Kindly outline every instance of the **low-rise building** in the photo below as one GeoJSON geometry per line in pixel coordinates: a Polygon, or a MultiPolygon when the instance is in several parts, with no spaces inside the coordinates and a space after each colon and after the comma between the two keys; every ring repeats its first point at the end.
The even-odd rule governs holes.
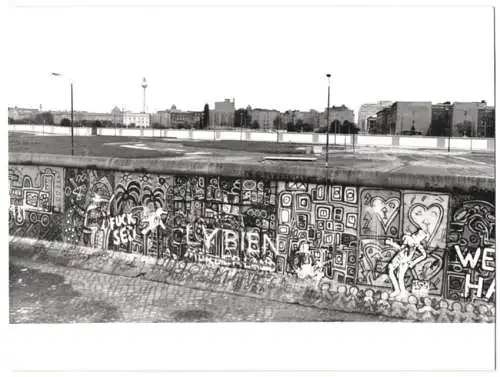
{"type": "Polygon", "coordinates": [[[146,113],[140,113],[127,112],[123,113],[123,124],[128,127],[129,126],[133,126],[141,128],[149,128],[150,126],[150,115],[146,113]]]}
{"type": "Polygon", "coordinates": [[[250,110],[250,115],[252,123],[257,122],[259,126],[259,129],[268,130],[276,128],[275,125],[275,119],[279,117],[280,113],[278,110],[270,109],[255,108],[250,110]]]}
{"type": "MultiPolygon", "coordinates": [[[[349,123],[354,123],[354,111],[343,105],[340,106],[333,106],[331,107],[328,115],[330,124],[337,119],[342,125],[346,121],[351,122],[349,123]]],[[[320,123],[320,127],[326,127],[327,108],[322,114],[321,112],[319,119],[320,123]]]]}
{"type": "Polygon", "coordinates": [[[171,127],[176,128],[196,128],[200,126],[203,115],[203,111],[175,111],[170,114],[171,127]]]}
{"type": "Polygon", "coordinates": [[[488,137],[490,138],[495,137],[495,108],[491,106],[486,106],[479,109],[478,112],[478,120],[479,122],[477,134],[478,137],[488,137]]]}
{"type": "Polygon", "coordinates": [[[432,112],[432,102],[421,102],[413,101],[409,102],[399,101],[377,112],[377,133],[402,134],[409,134],[426,135],[428,132],[431,124],[432,112]]]}
{"type": "Polygon", "coordinates": [[[36,116],[36,115],[40,113],[40,110],[35,108],[20,108],[16,106],[17,107],[9,107],[8,110],[8,118],[18,121],[19,120],[25,120],[34,121],[36,116]]]}

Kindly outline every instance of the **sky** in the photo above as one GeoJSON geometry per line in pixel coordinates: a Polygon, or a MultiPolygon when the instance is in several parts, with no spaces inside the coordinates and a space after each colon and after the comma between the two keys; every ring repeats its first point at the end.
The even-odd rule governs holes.
{"type": "Polygon", "coordinates": [[[180,110],[202,110],[206,102],[212,109],[215,102],[234,97],[237,108],[247,106],[276,109],[323,110],[327,104],[327,73],[331,73],[331,105],[347,105],[357,113],[361,104],[385,100],[444,102],[494,100],[493,13],[492,8],[440,7],[389,7],[284,7],[92,8],[9,8],[8,30],[15,31],[8,35],[8,52],[7,101],[9,106],[64,110],[70,108],[69,79],[74,83],[74,109],[109,113],[114,106],[132,111],[142,111],[142,78],[146,77],[149,85],[146,92],[147,112],[169,109],[173,103],[180,110]],[[49,72],[61,72],[65,77],[52,77],[49,72]]]}

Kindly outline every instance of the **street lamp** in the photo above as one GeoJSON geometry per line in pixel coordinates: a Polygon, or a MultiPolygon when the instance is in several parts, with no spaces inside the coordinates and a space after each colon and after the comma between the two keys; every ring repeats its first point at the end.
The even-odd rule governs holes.
{"type": "Polygon", "coordinates": [[[329,119],[330,99],[330,80],[331,74],[325,74],[328,79],[328,91],[327,108],[326,127],[326,152],[325,156],[326,160],[326,167],[328,167],[328,163],[329,157],[328,153],[329,149],[329,119]]]}
{"type": "Polygon", "coordinates": [[[50,75],[60,77],[64,77],[70,81],[70,86],[71,106],[71,154],[73,157],[74,153],[74,121],[73,100],[73,82],[65,76],[59,73],[54,73],[54,72],[50,75]]]}
{"type": "Polygon", "coordinates": [[[452,129],[452,119],[449,108],[447,111],[448,125],[448,152],[450,152],[451,137],[452,129]]]}

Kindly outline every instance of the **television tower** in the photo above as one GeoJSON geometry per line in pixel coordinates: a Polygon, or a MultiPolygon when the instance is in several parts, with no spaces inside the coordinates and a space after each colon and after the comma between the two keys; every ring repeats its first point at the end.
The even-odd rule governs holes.
{"type": "Polygon", "coordinates": [[[148,86],[147,82],[145,77],[143,77],[142,85],[141,85],[143,89],[143,113],[146,113],[146,89],[148,86]]]}

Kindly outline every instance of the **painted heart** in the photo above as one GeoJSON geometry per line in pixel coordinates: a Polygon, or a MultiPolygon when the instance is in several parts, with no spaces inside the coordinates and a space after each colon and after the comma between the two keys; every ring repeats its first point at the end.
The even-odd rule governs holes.
{"type": "Polygon", "coordinates": [[[396,198],[392,198],[385,200],[379,197],[374,197],[371,202],[371,206],[373,211],[379,220],[382,225],[385,233],[387,231],[388,227],[392,222],[398,213],[400,206],[400,200],[396,198]]]}
{"type": "Polygon", "coordinates": [[[418,228],[421,229],[429,235],[429,240],[428,238],[429,245],[433,239],[442,221],[443,217],[444,211],[443,207],[438,204],[432,204],[428,206],[421,204],[415,204],[410,208],[409,213],[409,219],[412,224],[418,228]]]}
{"type": "Polygon", "coordinates": [[[388,263],[392,260],[395,254],[395,250],[391,246],[382,245],[376,242],[368,242],[363,245],[363,262],[361,264],[362,275],[364,275],[365,283],[376,286],[391,287],[388,277],[386,268],[388,263]]]}
{"type": "Polygon", "coordinates": [[[416,265],[412,271],[412,274],[416,279],[429,281],[434,279],[438,274],[442,273],[443,263],[443,259],[440,255],[436,254],[430,254],[425,260],[416,265]]]}

